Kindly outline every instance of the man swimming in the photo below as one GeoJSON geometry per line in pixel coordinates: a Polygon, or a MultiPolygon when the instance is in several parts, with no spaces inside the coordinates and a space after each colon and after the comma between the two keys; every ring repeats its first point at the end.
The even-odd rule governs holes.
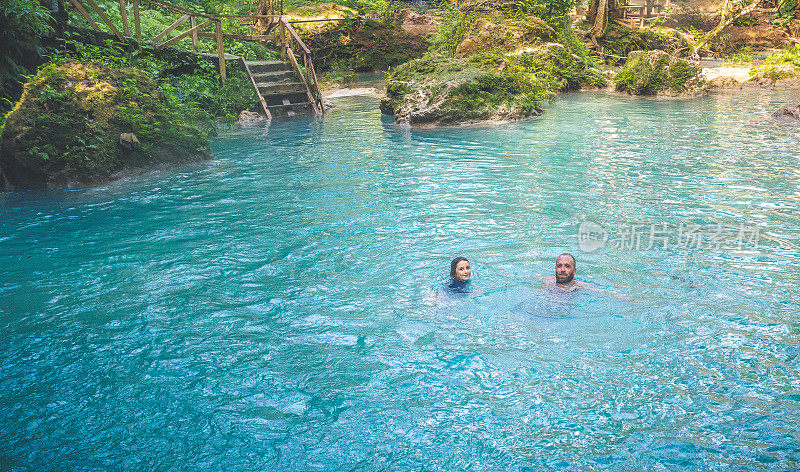
{"type": "Polygon", "coordinates": [[[618,298],[627,299],[627,298],[618,293],[602,289],[593,284],[581,281],[574,278],[576,271],[576,262],[574,257],[568,253],[562,253],[556,258],[555,276],[550,276],[544,277],[545,286],[549,288],[554,288],[560,291],[568,292],[572,292],[581,288],[611,295],[618,298]]]}

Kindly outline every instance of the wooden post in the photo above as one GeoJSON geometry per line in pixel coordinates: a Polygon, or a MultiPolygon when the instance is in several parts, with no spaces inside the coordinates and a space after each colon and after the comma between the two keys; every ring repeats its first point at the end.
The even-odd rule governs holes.
{"type": "Polygon", "coordinates": [[[283,22],[280,22],[279,27],[279,45],[281,53],[281,59],[285,61],[286,57],[285,28],[283,22]]]}
{"type": "Polygon", "coordinates": [[[89,23],[95,31],[102,31],[94,21],[78,0],[69,0],[73,5],[89,23]]]}
{"type": "Polygon", "coordinates": [[[127,16],[127,4],[126,0],[120,0],[119,4],[120,6],[120,12],[123,29],[123,33],[126,38],[130,36],[129,26],[127,16]]]}
{"type": "Polygon", "coordinates": [[[221,21],[215,21],[216,29],[216,36],[217,46],[219,61],[219,70],[221,83],[225,84],[224,83],[226,79],[226,67],[224,50],[222,32],[221,21]]]}
{"type": "Polygon", "coordinates": [[[194,30],[195,26],[195,21],[194,17],[190,17],[190,27],[193,31],[191,35],[192,42],[193,48],[196,52],[198,49],[198,39],[197,32],[198,31],[194,30]]]}
{"type": "Polygon", "coordinates": [[[111,21],[109,17],[105,13],[96,3],[94,0],[85,0],[95,11],[101,18],[113,33],[117,36],[120,41],[124,42],[125,40],[122,34],[111,21]]]}
{"type": "Polygon", "coordinates": [[[135,31],[138,48],[141,49],[142,42],[141,27],[140,23],[139,0],[133,0],[133,7],[134,17],[135,31]]]}

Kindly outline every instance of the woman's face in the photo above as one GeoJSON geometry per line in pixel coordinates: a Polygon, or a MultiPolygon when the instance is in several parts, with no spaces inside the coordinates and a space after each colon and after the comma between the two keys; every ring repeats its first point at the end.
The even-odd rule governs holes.
{"type": "Polygon", "coordinates": [[[471,273],[470,263],[467,261],[459,261],[456,266],[455,271],[455,275],[454,279],[458,281],[464,282],[470,279],[471,273]]]}

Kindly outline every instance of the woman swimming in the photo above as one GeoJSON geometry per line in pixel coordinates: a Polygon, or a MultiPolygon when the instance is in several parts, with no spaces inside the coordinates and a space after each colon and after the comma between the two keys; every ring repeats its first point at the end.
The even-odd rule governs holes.
{"type": "Polygon", "coordinates": [[[446,286],[446,290],[453,293],[469,293],[468,286],[471,276],[471,270],[470,263],[465,257],[457,257],[451,261],[450,274],[450,278],[446,286]]]}

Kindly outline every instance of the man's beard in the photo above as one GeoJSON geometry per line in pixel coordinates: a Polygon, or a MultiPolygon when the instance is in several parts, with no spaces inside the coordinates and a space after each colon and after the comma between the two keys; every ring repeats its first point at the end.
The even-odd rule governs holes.
{"type": "Polygon", "coordinates": [[[574,274],[571,274],[563,278],[560,278],[556,273],[556,282],[559,284],[566,284],[570,282],[574,279],[574,274]]]}

